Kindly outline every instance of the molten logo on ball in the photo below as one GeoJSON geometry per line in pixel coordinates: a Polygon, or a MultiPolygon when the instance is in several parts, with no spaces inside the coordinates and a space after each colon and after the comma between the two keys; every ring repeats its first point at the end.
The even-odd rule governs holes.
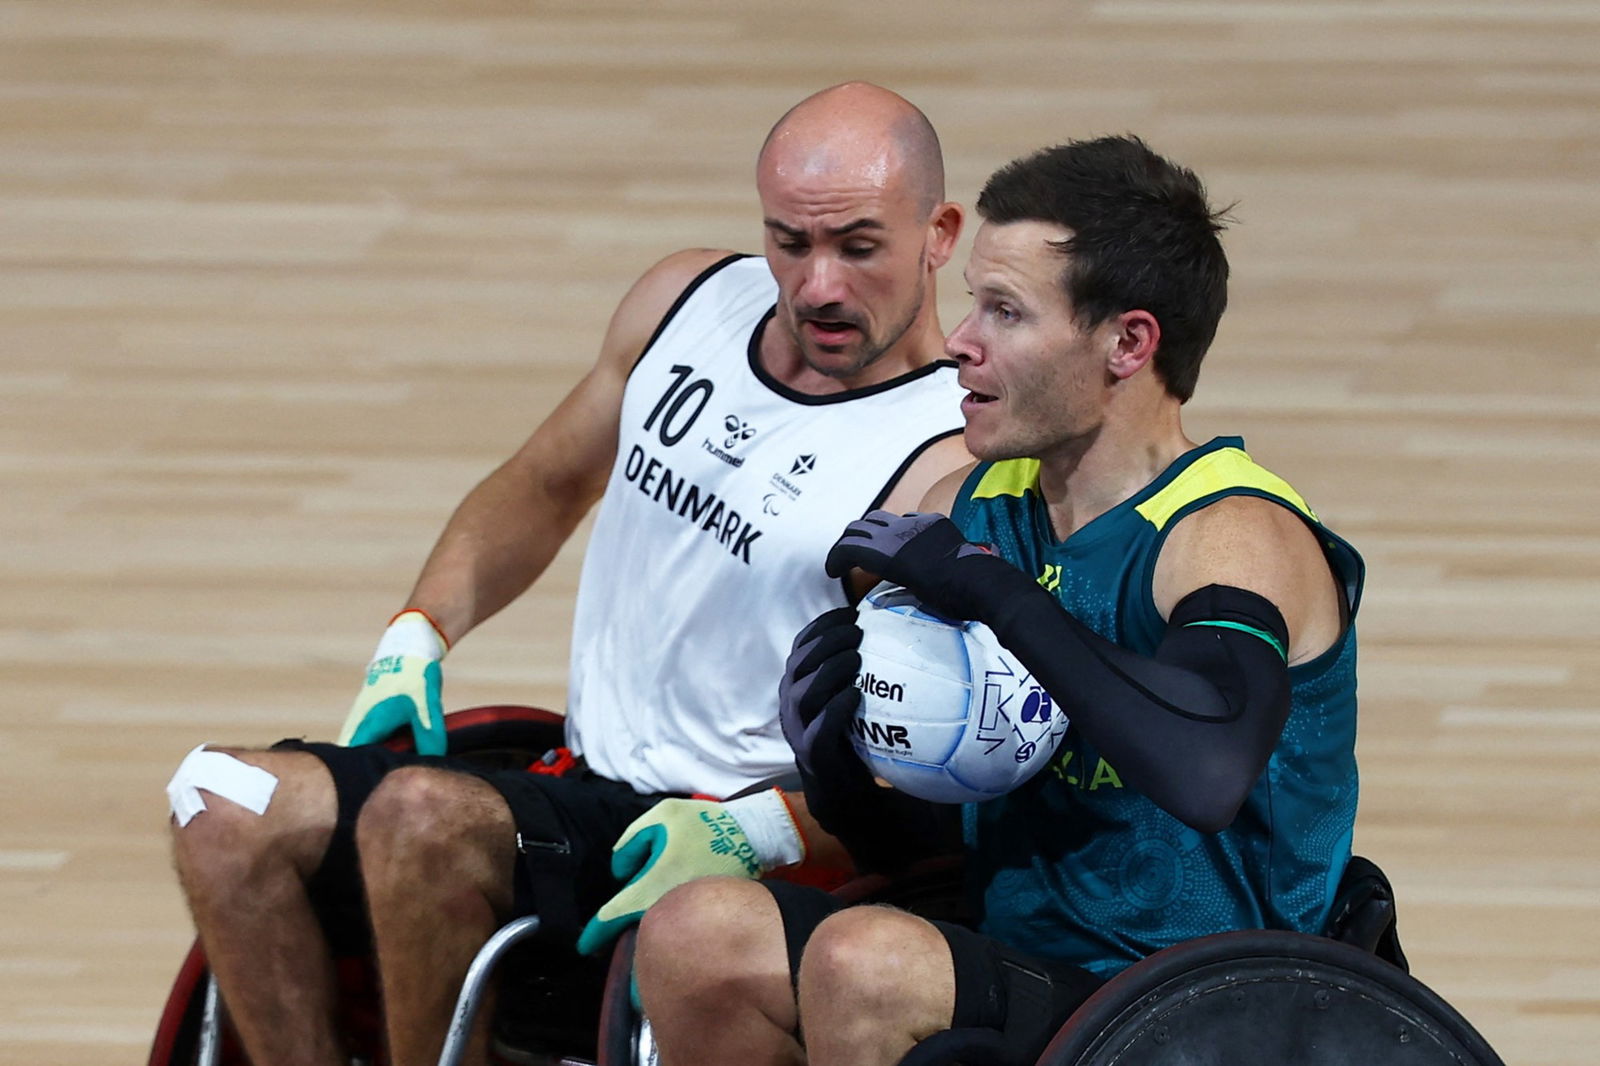
{"type": "Polygon", "coordinates": [[[857,676],[855,680],[855,686],[866,694],[881,699],[899,702],[904,700],[905,689],[903,684],[887,682],[870,673],[864,673],[857,676]]]}

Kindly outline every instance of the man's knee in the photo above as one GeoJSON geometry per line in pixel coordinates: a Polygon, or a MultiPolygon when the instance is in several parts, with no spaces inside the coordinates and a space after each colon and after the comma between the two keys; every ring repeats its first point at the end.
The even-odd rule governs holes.
{"type": "Polygon", "coordinates": [[[826,918],[816,929],[807,944],[802,969],[831,984],[841,981],[875,988],[884,979],[893,977],[899,970],[898,958],[908,916],[884,907],[863,906],[848,908],[826,918]]]}
{"type": "Polygon", "coordinates": [[[800,969],[801,1002],[826,1002],[831,1012],[848,1011],[878,1012],[888,1003],[909,1016],[926,1015],[947,1025],[954,999],[954,976],[949,949],[939,931],[928,922],[907,913],[883,906],[856,906],[832,914],[819,924],[805,947],[800,969]]]}
{"type": "Polygon", "coordinates": [[[758,883],[736,878],[708,877],[675,887],[649,908],[642,919],[635,957],[641,992],[648,1000],[650,987],[692,994],[693,989],[724,988],[758,974],[780,975],[787,986],[787,958],[780,915],[770,893],[758,883]]]}
{"type": "Polygon", "coordinates": [[[790,1034],[798,1025],[782,920],[772,894],[759,884],[742,879],[714,877],[693,881],[675,888],[650,907],[642,920],[634,961],[641,1001],[657,1025],[658,1039],[679,1049],[697,1046],[707,1035],[698,1031],[711,1020],[737,1028],[752,1023],[763,1033],[790,1034]]]}
{"type": "Polygon", "coordinates": [[[305,753],[210,749],[190,755],[177,769],[168,790],[171,798],[174,859],[185,880],[249,878],[266,863],[288,862],[306,877],[320,864],[338,814],[332,779],[319,759],[305,753]]]}
{"type": "Polygon", "coordinates": [[[362,843],[404,835],[421,836],[443,832],[445,824],[453,818],[450,808],[458,784],[445,772],[425,767],[403,767],[392,771],[380,781],[362,806],[357,818],[358,840],[362,843]]]}
{"type": "Polygon", "coordinates": [[[721,933],[718,939],[760,932],[765,925],[778,919],[778,910],[771,905],[771,894],[754,882],[736,877],[701,877],[671,890],[647,910],[638,930],[641,948],[647,944],[692,944],[711,932],[721,933]]]}
{"type": "Polygon", "coordinates": [[[397,858],[408,868],[426,872],[440,857],[449,857],[451,869],[470,868],[481,876],[491,862],[504,865],[507,879],[516,831],[509,810],[498,791],[481,779],[468,774],[424,766],[408,766],[391,771],[380,782],[362,806],[356,821],[356,839],[364,870],[370,875],[376,866],[397,858]]]}

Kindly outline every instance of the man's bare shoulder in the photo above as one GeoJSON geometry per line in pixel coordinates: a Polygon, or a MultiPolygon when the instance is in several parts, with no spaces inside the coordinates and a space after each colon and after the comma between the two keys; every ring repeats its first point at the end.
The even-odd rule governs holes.
{"type": "MultiPolygon", "coordinates": [[[[979,462],[969,454],[962,441],[958,450],[953,449],[948,453],[954,467],[947,470],[927,491],[916,509],[923,512],[933,512],[949,515],[960,489],[979,462]]],[[[951,438],[958,441],[962,438],[951,438]]]]}
{"type": "Polygon", "coordinates": [[[667,313],[689,285],[710,266],[737,253],[721,249],[695,248],[674,252],[655,263],[635,281],[613,314],[604,345],[604,358],[631,367],[667,313]]]}
{"type": "Polygon", "coordinates": [[[645,271],[631,289],[629,296],[650,297],[657,301],[664,298],[667,306],[699,275],[717,262],[738,254],[730,250],[706,248],[691,248],[675,252],[658,261],[645,271]]]}
{"type": "Polygon", "coordinates": [[[1187,515],[1170,531],[1158,562],[1154,592],[1157,608],[1164,617],[1188,593],[1213,583],[1251,590],[1272,602],[1282,613],[1290,629],[1292,662],[1318,654],[1332,644],[1342,627],[1337,584],[1314,531],[1299,514],[1278,503],[1258,497],[1241,495],[1227,497],[1187,515]]]}

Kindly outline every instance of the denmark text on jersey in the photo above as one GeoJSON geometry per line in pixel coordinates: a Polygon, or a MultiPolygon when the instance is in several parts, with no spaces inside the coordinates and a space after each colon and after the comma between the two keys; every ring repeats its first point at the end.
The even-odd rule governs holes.
{"type": "Polygon", "coordinates": [[[624,477],[644,494],[712,536],[734,556],[749,566],[751,544],[763,535],[734,509],[725,505],[715,492],[705,491],[655,458],[649,457],[639,445],[633,445],[624,464],[624,477]]]}

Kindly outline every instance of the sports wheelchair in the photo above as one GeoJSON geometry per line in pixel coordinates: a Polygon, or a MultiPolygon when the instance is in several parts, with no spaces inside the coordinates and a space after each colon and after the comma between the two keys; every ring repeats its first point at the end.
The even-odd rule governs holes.
{"type": "MultiPolygon", "coordinates": [[[[1214,934],[1167,948],[1128,968],[1097,991],[1067,1020],[1038,1060],[1024,1064],[1008,1054],[990,1030],[950,1030],[929,1038],[907,1053],[900,1066],[1241,1066],[1388,1064],[1399,1066],[1502,1066],[1500,1059],[1467,1021],[1411,975],[1396,936],[1393,894],[1380,869],[1357,856],[1345,871],[1325,936],[1258,930],[1214,934]]],[[[631,1066],[655,1061],[648,1024],[636,1011],[629,993],[635,931],[623,933],[609,962],[580,969],[555,982],[526,960],[537,917],[509,923],[485,944],[467,973],[440,1066],[456,1066],[492,971],[503,984],[493,1025],[493,1055],[503,1066],[631,1066]]],[[[228,1026],[197,940],[178,972],[151,1048],[148,1066],[245,1066],[248,1061],[228,1026]]],[[[526,707],[492,705],[447,715],[451,751],[489,766],[523,767],[562,742],[563,720],[557,713],[526,707]]],[[[858,877],[835,890],[851,901],[885,901],[930,918],[961,920],[960,865],[952,859],[924,863],[902,878],[858,877]]],[[[340,959],[341,1022],[354,1061],[379,1066],[384,1062],[382,1026],[370,959],[340,959]]]]}
{"type": "MultiPolygon", "coordinates": [[[[989,1030],[948,1030],[924,1040],[905,1055],[898,1066],[1358,1066],[1504,1066],[1495,1052],[1459,1013],[1412,975],[1397,937],[1393,894],[1379,867],[1357,855],[1346,868],[1324,936],[1264,929],[1224,932],[1177,944],[1141,960],[1103,985],[1071,1015],[1037,1059],[1020,1060],[989,1030]]],[[[913,868],[910,876],[892,884],[878,877],[857,879],[837,891],[853,901],[889,901],[930,918],[962,920],[958,863],[941,861],[913,868]]],[[[648,1024],[636,1015],[626,994],[635,939],[632,929],[620,939],[612,965],[620,983],[609,990],[600,1066],[653,1062],[648,1024]]]]}

